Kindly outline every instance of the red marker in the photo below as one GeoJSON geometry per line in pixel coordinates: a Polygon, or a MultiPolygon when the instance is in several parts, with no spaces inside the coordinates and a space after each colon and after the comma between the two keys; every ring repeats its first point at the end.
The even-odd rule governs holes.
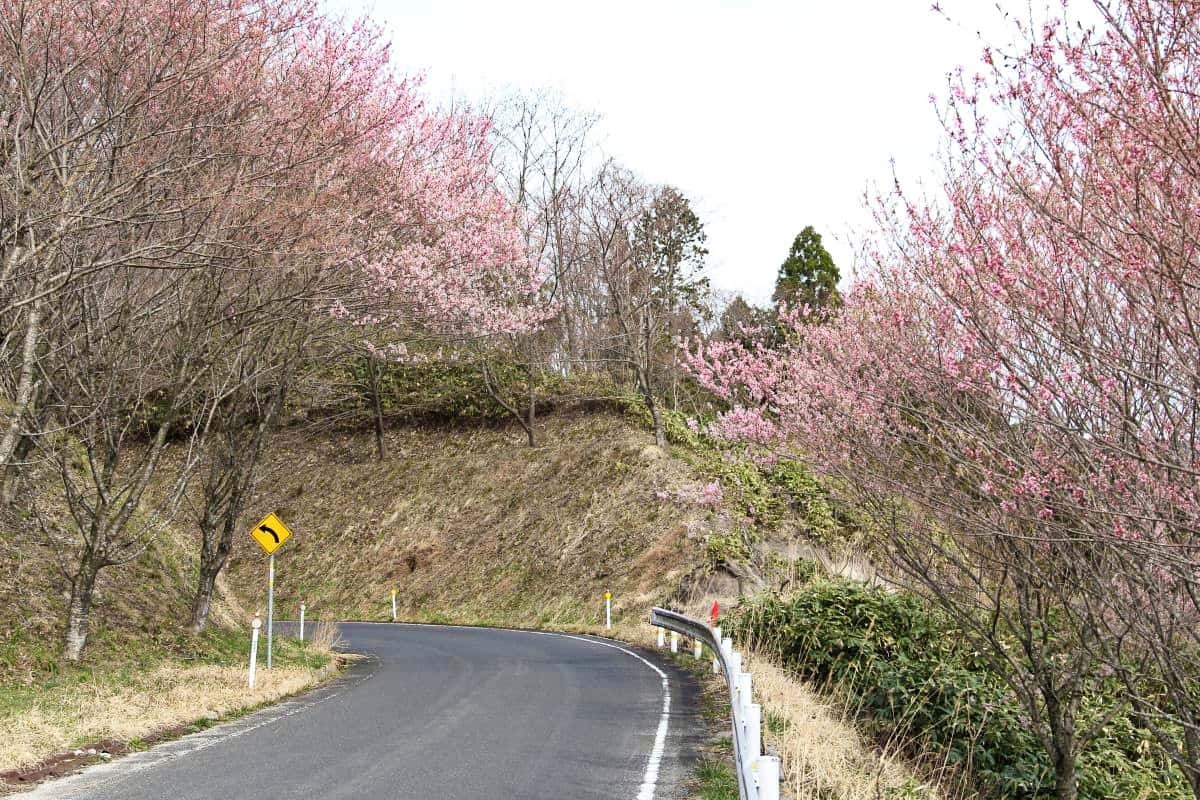
{"type": "Polygon", "coordinates": [[[717,621],[719,616],[719,601],[714,601],[711,611],[711,619],[714,624],[717,621]]]}

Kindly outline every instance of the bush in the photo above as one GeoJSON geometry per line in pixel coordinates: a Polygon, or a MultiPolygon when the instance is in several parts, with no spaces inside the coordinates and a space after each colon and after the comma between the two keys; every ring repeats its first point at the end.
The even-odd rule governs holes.
{"type": "MultiPolygon", "coordinates": [[[[730,446],[689,427],[687,417],[681,412],[663,409],[662,415],[666,440],[678,448],[677,454],[704,476],[719,481],[724,492],[728,509],[738,518],[748,520],[752,530],[769,530],[777,528],[790,514],[801,523],[812,538],[825,543],[847,539],[851,533],[847,524],[855,524],[847,515],[836,512],[826,489],[804,462],[786,459],[770,464],[757,464],[729,451],[730,446]]],[[[640,398],[630,397],[625,400],[625,410],[648,429],[652,427],[650,414],[640,398]]]]}
{"type": "MultiPolygon", "coordinates": [[[[916,596],[821,577],[787,598],[769,596],[752,603],[743,602],[723,624],[737,636],[779,656],[783,664],[808,680],[833,686],[857,699],[866,715],[902,735],[935,748],[950,763],[967,766],[985,791],[995,797],[1027,799],[1052,797],[1053,770],[1049,759],[1004,680],[968,649],[948,622],[927,609],[916,596]]],[[[1184,798],[1189,796],[1181,776],[1129,717],[1117,715],[1079,758],[1080,797],[1184,798]]],[[[1115,685],[1110,696],[1087,698],[1080,723],[1096,718],[1119,702],[1115,685]]]]}

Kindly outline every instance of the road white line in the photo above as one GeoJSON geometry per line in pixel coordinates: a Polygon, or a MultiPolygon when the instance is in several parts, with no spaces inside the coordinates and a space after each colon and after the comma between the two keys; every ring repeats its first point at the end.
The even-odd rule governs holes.
{"type": "Polygon", "coordinates": [[[553,632],[533,631],[525,631],[531,633],[573,639],[615,649],[639,660],[660,676],[663,694],[662,711],[653,746],[636,800],[653,800],[655,793],[669,727],[671,700],[668,675],[657,666],[637,653],[615,644],[591,638],[553,632]]]}
{"type": "MultiPolygon", "coordinates": [[[[309,693],[258,711],[244,718],[216,726],[114,761],[89,767],[78,773],[44,783],[22,796],[28,800],[64,800],[87,797],[99,786],[166,763],[184,755],[206,749],[222,742],[256,730],[325,702],[373,677],[372,671],[355,681],[338,680],[333,686],[317,688],[315,698],[309,693]]],[[[660,677],[663,695],[662,710],[653,745],[639,790],[634,800],[653,800],[655,794],[669,728],[671,698],[668,675],[652,662],[633,651],[613,643],[591,638],[556,632],[454,625],[421,624],[420,627],[467,628],[568,638],[617,650],[642,662],[660,677]]],[[[396,627],[407,623],[370,623],[346,621],[338,624],[378,624],[396,627]]]]}

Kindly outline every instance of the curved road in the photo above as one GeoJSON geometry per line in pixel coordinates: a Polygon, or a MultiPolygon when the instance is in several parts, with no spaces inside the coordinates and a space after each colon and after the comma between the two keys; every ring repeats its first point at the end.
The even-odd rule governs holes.
{"type": "Polygon", "coordinates": [[[671,800],[682,797],[696,739],[701,733],[693,678],[653,657],[603,640],[523,631],[415,625],[346,623],[340,627],[348,650],[371,655],[330,685],[292,701],[43,786],[24,797],[102,800],[208,800],[212,798],[265,798],[463,800],[671,800]]]}

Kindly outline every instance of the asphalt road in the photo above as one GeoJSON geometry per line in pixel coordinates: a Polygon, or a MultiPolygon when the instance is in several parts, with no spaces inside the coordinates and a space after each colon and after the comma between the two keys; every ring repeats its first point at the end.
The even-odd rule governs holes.
{"type": "Polygon", "coordinates": [[[694,679],[653,656],[599,640],[517,631],[436,626],[344,624],[341,631],[348,650],[371,655],[332,684],[295,700],[40,787],[27,798],[87,798],[91,800],[207,800],[211,798],[355,798],[475,800],[641,800],[681,798],[702,726],[696,710],[694,679]]]}

